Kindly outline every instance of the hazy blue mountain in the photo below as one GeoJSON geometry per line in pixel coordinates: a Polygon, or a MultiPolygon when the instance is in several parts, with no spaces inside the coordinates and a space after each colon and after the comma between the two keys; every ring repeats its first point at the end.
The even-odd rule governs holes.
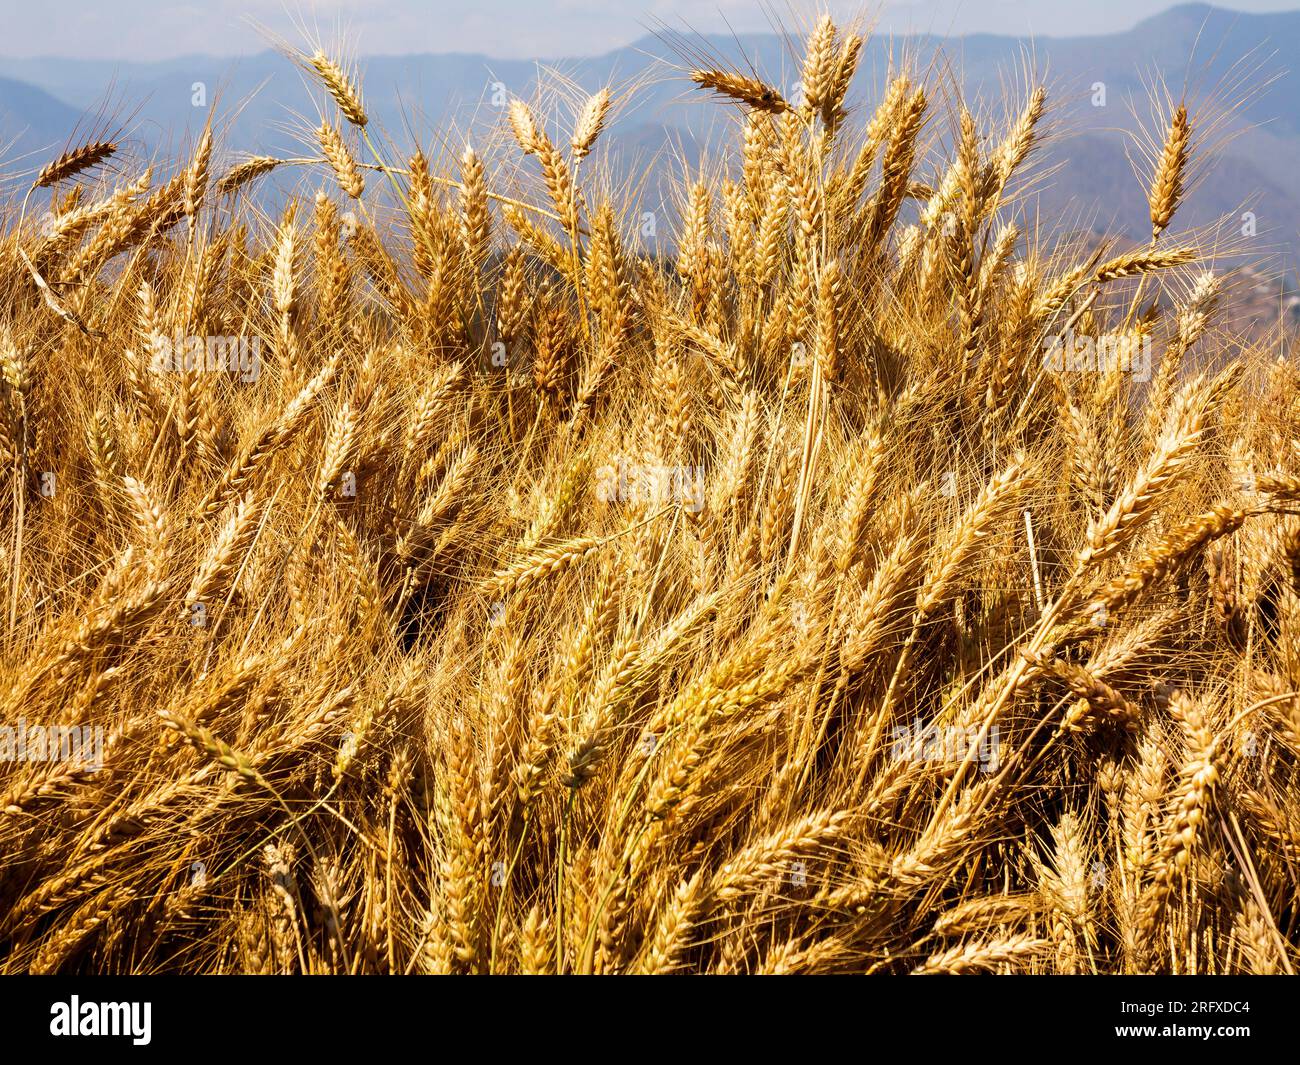
{"type": "Polygon", "coordinates": [[[32,85],[0,76],[0,173],[36,167],[42,164],[50,149],[59,150],[77,125],[81,112],[32,85]]]}
{"type": "MultiPolygon", "coordinates": [[[[1247,250],[1297,247],[1300,240],[1300,12],[1245,14],[1186,3],[1120,34],[1093,37],[1020,39],[1000,36],[874,38],[864,51],[856,88],[868,110],[900,53],[931,73],[936,89],[956,78],[984,115],[995,118],[1018,106],[1023,90],[1008,103],[1007,88],[1021,89],[1028,66],[1049,85],[1061,134],[1046,145],[1040,163],[1060,168],[1037,183],[1032,207],[1054,227],[1121,227],[1138,239],[1148,230],[1132,111],[1150,129],[1149,87],[1162,81],[1176,97],[1186,91],[1195,116],[1209,115],[1208,101],[1241,103],[1210,136],[1201,157],[1199,185],[1179,223],[1203,226],[1225,215],[1254,211],[1258,232],[1247,250]],[[1092,106],[1095,84],[1105,84],[1106,106],[1092,106]]],[[[621,180],[633,185],[665,154],[690,167],[709,155],[730,110],[707,105],[681,74],[692,63],[675,52],[673,43],[652,37],[605,55],[539,65],[467,54],[378,56],[361,60],[366,100],[376,126],[406,151],[413,136],[434,152],[442,145],[458,154],[467,136],[482,148],[503,122],[499,102],[507,96],[532,97],[540,73],[551,84],[557,72],[581,91],[609,83],[640,86],[611,128],[612,166],[621,180]]],[[[192,104],[196,83],[202,83],[209,104],[216,100],[228,152],[303,153],[305,131],[319,122],[322,95],[287,58],[271,51],[237,59],[194,56],[144,64],[53,59],[0,60],[0,78],[0,90],[0,131],[10,130],[15,116],[31,115],[26,143],[63,141],[81,111],[118,115],[137,154],[168,153],[194,138],[208,111],[192,104]]],[[[770,35],[690,40],[689,49],[728,63],[746,63],[788,92],[799,75],[789,42],[770,35]]]]}

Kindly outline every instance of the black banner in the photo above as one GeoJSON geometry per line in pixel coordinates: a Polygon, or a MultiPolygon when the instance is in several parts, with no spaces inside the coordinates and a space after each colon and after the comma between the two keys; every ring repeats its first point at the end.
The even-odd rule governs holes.
{"type": "Polygon", "coordinates": [[[1288,1031],[1294,984],[1262,978],[977,977],[972,979],[714,978],[703,981],[586,979],[581,985],[552,978],[456,979],[186,977],[12,977],[0,981],[0,1010],[5,1049],[85,1052],[108,1046],[129,1056],[162,1052],[250,1053],[360,1050],[423,1045],[434,1059],[464,1045],[496,1058],[513,1043],[534,1053],[543,1045],[584,1055],[627,1045],[676,1044],[683,1053],[726,1052],[751,1043],[767,1057],[849,1044],[855,1057],[913,1044],[928,1055],[945,1050],[985,1053],[1014,1044],[1068,1060],[1090,1051],[1127,1045],[1139,1053],[1168,1052],[1168,1044],[1213,1044],[1217,1052],[1269,1045],[1288,1031]]]}

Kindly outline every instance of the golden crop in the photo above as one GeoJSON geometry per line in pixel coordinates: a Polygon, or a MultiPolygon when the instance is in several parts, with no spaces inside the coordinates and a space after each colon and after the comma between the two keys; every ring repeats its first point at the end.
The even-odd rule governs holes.
{"type": "Polygon", "coordinates": [[[509,109],[519,174],[499,181],[473,150],[441,174],[420,154],[400,165],[381,150],[355,77],[323,54],[299,57],[323,88],[318,158],[216,166],[210,132],[173,176],[126,172],[111,142],[90,143],[45,166],[0,237],[0,567],[6,575],[0,700],[0,970],[103,972],[1274,972],[1296,963],[1300,837],[1300,393],[1285,343],[1239,342],[1215,324],[1232,288],[1175,224],[1197,118],[1178,106],[1150,176],[1153,241],[1139,248],[1049,241],[1026,193],[1048,101],[1037,89],[990,125],[901,70],[859,115],[851,90],[862,40],[822,20],[810,36],[799,101],[737,72],[700,69],[693,78],[739,119],[734,166],[684,181],[672,256],[655,253],[594,162],[613,97],[579,100],[564,136],[522,100],[509,109]],[[330,190],[267,221],[247,197],[264,174],[314,166],[330,190]],[[33,757],[52,728],[103,739],[95,759],[33,757]],[[1124,359],[1073,357],[1115,335],[1133,340],[1124,359]],[[1070,356],[1044,357],[1067,334],[1070,356]]]}

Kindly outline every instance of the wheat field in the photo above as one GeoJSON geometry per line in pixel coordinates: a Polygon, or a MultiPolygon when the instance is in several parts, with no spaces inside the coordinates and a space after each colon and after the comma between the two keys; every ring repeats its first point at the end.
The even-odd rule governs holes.
{"type": "Polygon", "coordinates": [[[0,686],[0,971],[86,973],[1286,973],[1297,962],[1300,865],[1300,403],[1287,334],[1247,341],[1220,322],[1233,292],[1209,242],[1177,225],[1205,127],[1177,98],[1152,100],[1159,118],[1146,159],[1151,241],[1082,243],[1038,220],[1032,198],[1052,102],[1032,83],[994,115],[902,63],[877,85],[856,74],[863,37],[824,18],[808,32],[797,101],[750,73],[702,67],[690,75],[734,143],[718,165],[679,176],[672,241],[650,247],[629,198],[599,162],[617,92],[512,102],[500,127],[514,154],[500,173],[480,156],[399,159],[371,122],[356,74],[321,50],[299,52],[324,116],[303,159],[255,157],[224,166],[212,125],[176,166],[135,167],[111,137],[72,147],[17,190],[0,241],[0,565],[7,577],[0,686]],[[307,190],[268,216],[256,190],[287,175],[307,190]],[[54,735],[103,738],[94,758],[50,757],[54,735]]]}

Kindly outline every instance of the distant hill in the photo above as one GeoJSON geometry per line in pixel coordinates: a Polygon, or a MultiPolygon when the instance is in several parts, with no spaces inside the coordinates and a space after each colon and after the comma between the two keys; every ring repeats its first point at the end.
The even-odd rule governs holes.
{"type": "Polygon", "coordinates": [[[29,84],[0,76],[0,173],[41,165],[50,148],[59,149],[76,127],[80,116],[79,110],[64,103],[47,92],[29,84]]]}
{"type": "MultiPolygon", "coordinates": [[[[1141,182],[1134,172],[1133,108],[1149,127],[1148,86],[1161,80],[1177,95],[1185,87],[1195,116],[1206,115],[1206,99],[1244,97],[1240,109],[1224,121],[1213,140],[1235,135],[1214,160],[1202,156],[1199,183],[1178,224],[1201,227],[1230,214],[1238,251],[1257,256],[1277,250],[1293,269],[1300,242],[1300,13],[1242,14],[1201,4],[1184,4],[1116,35],[1025,39],[1001,36],[874,38],[864,50],[856,90],[869,109],[895,57],[903,53],[932,74],[936,88],[954,76],[986,115],[1006,113],[1005,86],[1021,86],[1026,65],[1049,84],[1061,135],[1049,142],[1039,160],[1045,174],[1027,207],[1054,227],[1118,228],[1141,240],[1149,229],[1141,182]],[[1256,236],[1239,236],[1245,210],[1255,214],[1256,236]],[[1092,107],[1093,85],[1105,84],[1106,106],[1092,107]]],[[[229,121],[223,138],[230,152],[301,153],[304,124],[316,125],[319,95],[289,60],[271,51],[235,60],[196,56],[144,64],[55,59],[0,60],[0,131],[11,137],[27,121],[23,144],[63,142],[81,110],[100,111],[107,104],[123,116],[137,153],[168,153],[195,136],[207,112],[191,103],[196,82],[229,121]]],[[[502,117],[492,100],[498,84],[507,96],[532,96],[539,65],[478,55],[373,56],[361,62],[366,100],[376,123],[406,151],[412,131],[428,149],[444,144],[458,152],[466,135],[487,146],[502,117]]],[[[667,152],[688,167],[710,154],[711,132],[730,117],[726,109],[708,106],[681,75],[682,62],[665,42],[652,37],[605,55],[546,64],[587,92],[603,84],[640,84],[628,107],[612,125],[613,169],[625,183],[636,184],[656,158],[667,152]]],[[[745,62],[788,91],[798,74],[786,42],[774,35],[694,40],[692,46],[731,62],[745,62]]]]}

